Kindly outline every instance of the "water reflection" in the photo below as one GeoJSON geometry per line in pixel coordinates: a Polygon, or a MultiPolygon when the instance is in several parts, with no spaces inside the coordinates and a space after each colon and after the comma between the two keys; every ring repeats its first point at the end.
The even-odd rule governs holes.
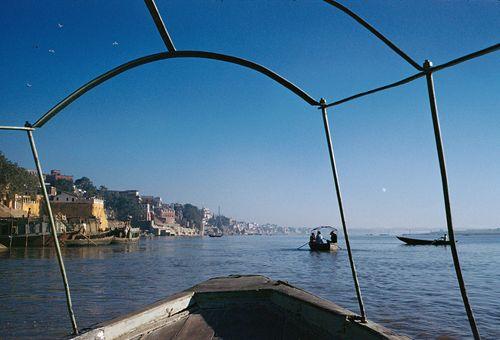
{"type": "MultiPolygon", "coordinates": [[[[303,238],[254,236],[250,237],[141,239],[138,244],[118,244],[105,247],[67,248],[63,249],[77,320],[81,327],[86,327],[136,309],[196,284],[211,277],[233,274],[260,274],[289,282],[354,311],[358,309],[346,252],[342,249],[335,253],[319,253],[296,248],[304,243],[303,238]]],[[[353,237],[352,246],[368,317],[398,332],[419,338],[434,338],[440,335],[465,338],[470,335],[454,274],[449,248],[441,247],[407,247],[390,237],[353,237]]],[[[0,254],[0,299],[2,306],[0,317],[0,338],[45,336],[50,337],[64,336],[71,328],[66,315],[64,295],[54,250],[50,248],[19,249],[0,254]]],[[[459,247],[464,274],[481,332],[484,338],[500,338],[500,332],[496,326],[500,323],[500,287],[496,284],[500,275],[500,238],[467,237],[461,240],[459,247]]]]}

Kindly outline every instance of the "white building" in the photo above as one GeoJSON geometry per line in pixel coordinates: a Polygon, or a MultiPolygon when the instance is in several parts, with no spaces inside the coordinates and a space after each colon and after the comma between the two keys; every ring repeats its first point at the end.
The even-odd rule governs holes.
{"type": "Polygon", "coordinates": [[[73,194],[65,192],[63,192],[59,194],[58,195],[49,197],[51,201],[65,203],[80,203],[99,204],[104,204],[104,202],[102,199],[94,198],[86,198],[73,194]]]}

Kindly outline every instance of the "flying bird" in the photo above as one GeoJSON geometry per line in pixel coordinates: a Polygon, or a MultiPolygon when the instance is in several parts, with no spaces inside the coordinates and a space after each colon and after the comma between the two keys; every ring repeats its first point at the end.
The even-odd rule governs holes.
{"type": "Polygon", "coordinates": [[[28,83],[26,83],[26,86],[29,88],[33,87],[32,86],[32,84],[28,83]]]}
{"type": "Polygon", "coordinates": [[[64,25],[60,23],[57,24],[58,28],[62,28],[64,25]]]}
{"type": "Polygon", "coordinates": [[[53,53],[54,55],[55,51],[54,49],[49,49],[48,51],[49,53],[53,53]]]}
{"type": "Polygon", "coordinates": [[[120,44],[116,41],[115,41],[111,44],[114,46],[118,46],[120,44]]]}

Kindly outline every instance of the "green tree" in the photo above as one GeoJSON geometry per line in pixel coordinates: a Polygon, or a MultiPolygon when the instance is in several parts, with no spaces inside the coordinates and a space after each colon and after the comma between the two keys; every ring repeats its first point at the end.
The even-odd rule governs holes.
{"type": "Polygon", "coordinates": [[[182,211],[183,217],[183,222],[190,222],[190,224],[196,226],[196,227],[201,228],[203,215],[202,211],[197,207],[191,204],[185,204],[183,207],[182,211]]]}
{"type": "Polygon", "coordinates": [[[15,194],[24,194],[35,195],[38,191],[40,186],[37,177],[6,158],[0,150],[0,194],[11,196],[15,194]]]}
{"type": "Polygon", "coordinates": [[[211,218],[208,222],[211,225],[219,227],[225,226],[229,226],[230,224],[230,218],[227,217],[222,215],[218,215],[220,216],[215,216],[211,218]]]}
{"type": "Polygon", "coordinates": [[[88,177],[84,177],[77,179],[74,183],[77,188],[82,190],[85,191],[87,197],[92,197],[97,195],[98,190],[93,183],[88,177]]]}
{"type": "Polygon", "coordinates": [[[142,213],[142,208],[140,204],[134,198],[128,197],[123,196],[115,192],[111,192],[107,190],[100,190],[99,194],[101,194],[103,198],[105,203],[105,207],[114,211],[118,220],[127,221],[129,216],[132,216],[132,221],[135,222],[139,220],[142,213]]]}
{"type": "Polygon", "coordinates": [[[73,182],[69,180],[65,179],[56,179],[52,184],[53,186],[57,188],[58,192],[64,191],[67,192],[73,192],[73,182]]]}

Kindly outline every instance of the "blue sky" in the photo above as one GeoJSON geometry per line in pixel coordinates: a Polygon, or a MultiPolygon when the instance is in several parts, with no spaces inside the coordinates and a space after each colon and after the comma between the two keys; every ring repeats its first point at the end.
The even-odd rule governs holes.
{"type": "MultiPolygon", "coordinates": [[[[298,226],[339,223],[320,112],[264,76],[238,66],[209,60],[182,59],[156,62],[127,72],[89,92],[35,133],[45,170],[56,168],[77,177],[86,176],[113,189],[137,189],[146,194],[160,195],[168,202],[190,202],[216,210],[219,204],[224,214],[241,219],[298,226]]],[[[213,51],[251,59],[283,75],[317,99],[334,100],[411,75],[414,69],[346,15],[320,1],[156,1],[177,49],[213,51]]],[[[164,46],[142,1],[6,1],[1,3],[0,125],[22,125],[27,120],[32,122],[80,85],[115,66],[144,55],[164,51],[164,46]]],[[[329,113],[348,222],[352,228],[428,229],[445,226],[439,174],[425,81],[420,81],[331,109],[329,113]]],[[[500,173],[498,52],[435,74],[436,88],[446,152],[455,225],[460,228],[500,226],[500,173]]],[[[420,63],[429,58],[435,65],[497,43],[500,30],[500,4],[495,1],[354,1],[344,3],[377,28],[420,63]]],[[[17,132],[1,132],[0,150],[24,167],[34,168],[25,134],[17,132]]]]}

